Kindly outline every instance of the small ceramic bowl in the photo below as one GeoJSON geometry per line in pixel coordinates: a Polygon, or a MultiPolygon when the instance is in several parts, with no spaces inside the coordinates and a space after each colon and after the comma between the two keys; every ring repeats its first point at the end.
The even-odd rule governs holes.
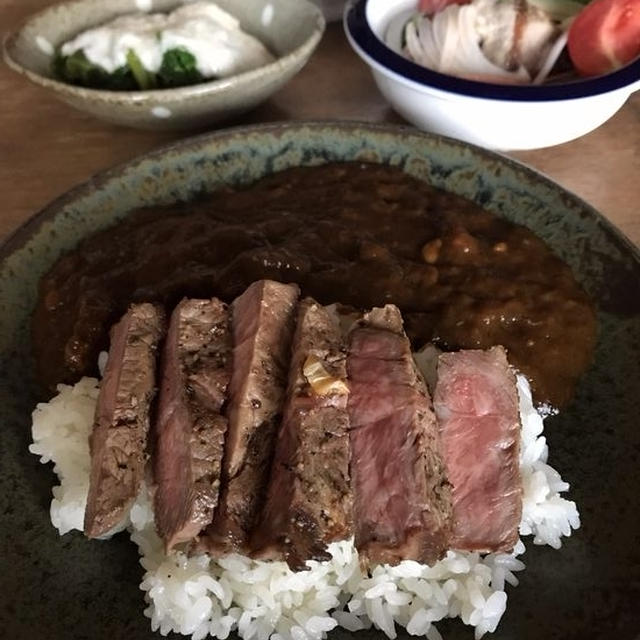
{"type": "Polygon", "coordinates": [[[77,0],[52,6],[29,19],[19,31],[8,36],[4,43],[4,58],[8,65],[68,104],[105,120],[132,127],[151,129],[182,129],[197,128],[236,116],[258,105],[290,80],[305,64],[321,39],[326,24],[320,9],[306,0],[216,0],[218,5],[239,19],[242,28],[261,40],[277,58],[273,63],[226,78],[174,89],[142,91],[108,91],[83,88],[62,82],[52,77],[51,58],[55,48],[80,32],[110,20],[119,15],[138,11],[168,12],[187,0],[77,0]]]}
{"type": "Polygon", "coordinates": [[[412,62],[385,44],[386,31],[398,16],[416,7],[416,0],[353,0],[345,12],[344,22],[347,36],[353,48],[370,67],[379,89],[400,115],[419,128],[453,137],[489,148],[505,150],[530,149],[556,145],[579,137],[598,127],[618,111],[632,92],[640,88],[640,59],[619,70],[604,76],[559,84],[531,86],[511,86],[466,80],[433,71],[412,62]]]}

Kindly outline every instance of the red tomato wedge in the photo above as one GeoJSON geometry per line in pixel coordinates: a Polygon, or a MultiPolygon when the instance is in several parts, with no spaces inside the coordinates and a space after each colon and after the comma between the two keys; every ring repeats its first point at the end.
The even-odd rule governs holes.
{"type": "Polygon", "coordinates": [[[568,49],[571,60],[580,75],[589,76],[605,74],[630,62],[640,55],[640,0],[593,0],[576,16],[568,32],[568,49]]]}
{"type": "Polygon", "coordinates": [[[418,0],[418,10],[422,13],[428,15],[432,15],[442,10],[451,4],[466,4],[471,0],[418,0]]]}

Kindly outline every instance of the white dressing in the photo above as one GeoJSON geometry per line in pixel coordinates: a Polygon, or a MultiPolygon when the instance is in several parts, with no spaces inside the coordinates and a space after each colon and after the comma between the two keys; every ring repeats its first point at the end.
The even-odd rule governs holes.
{"type": "Polygon", "coordinates": [[[184,48],[196,58],[197,69],[203,77],[224,77],[264,65],[275,59],[258,39],[241,30],[238,20],[211,2],[194,2],[180,7],[169,14],[133,14],[119,17],[108,23],[84,32],[61,46],[62,55],[69,56],[81,49],[89,61],[110,73],[125,65],[128,51],[133,50],[147,71],[156,73],[160,68],[164,54],[171,49],[184,48]]]}

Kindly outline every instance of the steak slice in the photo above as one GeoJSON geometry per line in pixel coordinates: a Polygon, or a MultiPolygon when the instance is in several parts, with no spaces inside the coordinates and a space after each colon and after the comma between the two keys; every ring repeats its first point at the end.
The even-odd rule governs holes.
{"type": "Polygon", "coordinates": [[[155,382],[157,347],[165,329],[164,312],[158,307],[147,303],[131,305],[128,311],[111,330],[111,342],[108,360],[100,388],[93,429],[90,438],[91,463],[90,482],[84,521],[84,533],[91,538],[104,536],[123,521],[137,495],[144,476],[150,405],[155,393],[155,382]]]}
{"type": "Polygon", "coordinates": [[[283,407],[296,305],[299,294],[299,287],[266,280],[253,282],[232,304],[233,350],[233,367],[227,412],[229,427],[225,449],[223,481],[219,505],[209,530],[207,544],[211,552],[216,555],[244,549],[264,501],[273,452],[276,429],[283,407]]]}
{"type": "Polygon", "coordinates": [[[504,347],[494,347],[486,351],[468,350],[440,354],[438,361],[434,405],[439,424],[448,479],[452,485],[453,523],[451,549],[487,552],[512,550],[517,541],[522,509],[522,483],[519,466],[520,434],[519,408],[515,376],[508,363],[504,347]]]}
{"type": "Polygon", "coordinates": [[[265,507],[252,544],[255,554],[260,558],[285,559],[293,569],[302,568],[306,559],[328,559],[327,544],[349,538],[352,534],[352,497],[349,474],[350,451],[348,429],[346,370],[346,355],[338,317],[309,297],[299,304],[296,332],[293,339],[291,367],[283,419],[278,436],[265,507]]]}
{"type": "Polygon", "coordinates": [[[161,387],[155,430],[154,472],[156,488],[154,503],[156,528],[168,551],[178,543],[190,541],[211,522],[218,498],[227,419],[221,412],[225,400],[231,373],[232,342],[228,306],[215,298],[211,300],[183,299],[173,311],[163,354],[161,387]]]}
{"type": "Polygon", "coordinates": [[[446,479],[440,449],[438,430],[429,395],[424,382],[413,361],[410,344],[404,332],[400,311],[393,304],[374,309],[350,332],[347,367],[350,384],[348,407],[351,426],[350,436],[352,452],[351,470],[354,490],[355,543],[364,564],[397,563],[408,558],[428,565],[441,558],[448,547],[451,510],[450,489],[446,479]]]}

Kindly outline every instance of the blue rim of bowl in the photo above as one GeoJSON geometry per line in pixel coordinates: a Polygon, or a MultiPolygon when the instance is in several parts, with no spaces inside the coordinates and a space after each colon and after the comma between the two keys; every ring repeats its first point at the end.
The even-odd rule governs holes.
{"type": "Polygon", "coordinates": [[[446,92],[473,97],[498,100],[536,102],[579,99],[603,94],[625,88],[640,80],[640,58],[620,69],[606,75],[557,85],[513,86],[467,80],[436,72],[421,66],[405,58],[391,49],[378,38],[370,27],[366,17],[367,0],[354,0],[345,11],[344,23],[347,34],[362,54],[372,60],[384,70],[400,76],[400,79],[446,92]]]}

